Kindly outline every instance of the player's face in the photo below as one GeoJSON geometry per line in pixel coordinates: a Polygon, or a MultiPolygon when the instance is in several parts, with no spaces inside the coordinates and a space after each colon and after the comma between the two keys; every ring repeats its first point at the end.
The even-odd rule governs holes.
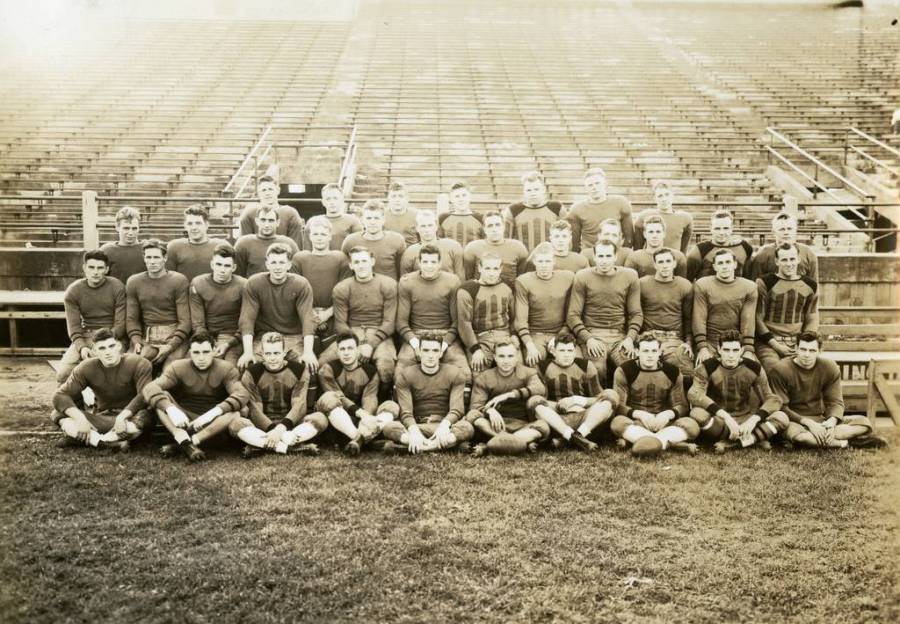
{"type": "Polygon", "coordinates": [[[523,184],[523,197],[528,204],[537,205],[544,203],[546,190],[544,184],[539,181],[528,181],[523,184]]]}
{"type": "Polygon", "coordinates": [[[276,212],[269,212],[265,213],[258,213],[255,220],[258,234],[264,237],[271,237],[275,235],[279,223],[279,219],[276,212]]]}
{"type": "Polygon", "coordinates": [[[675,260],[672,254],[668,253],[662,253],[654,258],[654,262],[657,277],[668,280],[673,277],[676,264],[675,260]]]}
{"type": "Polygon", "coordinates": [[[614,224],[602,225],[598,238],[608,239],[620,245],[622,233],[619,226],[614,224]]]}
{"type": "Polygon", "coordinates": [[[711,238],[714,243],[720,245],[727,244],[731,239],[733,232],[733,224],[732,219],[725,217],[720,218],[711,219],[711,238]]]}
{"type": "Polygon", "coordinates": [[[438,368],[441,355],[441,343],[434,340],[420,341],[418,352],[420,361],[423,368],[431,370],[438,368]]]}
{"type": "Polygon", "coordinates": [[[796,242],[797,234],[797,223],[792,219],[783,219],[775,222],[773,228],[776,244],[792,244],[796,242]]]}
{"type": "Polygon", "coordinates": [[[644,237],[648,247],[655,249],[662,246],[665,238],[665,230],[661,224],[657,223],[652,223],[644,226],[644,237]]]}
{"type": "Polygon", "coordinates": [[[147,248],[143,253],[144,263],[149,274],[156,275],[160,273],[165,267],[165,255],[162,250],[155,248],[147,248]]]}
{"type": "Polygon", "coordinates": [[[657,207],[661,211],[667,211],[671,210],[673,201],[673,194],[670,189],[663,187],[658,187],[654,193],[654,197],[657,207]]]}
{"type": "Polygon", "coordinates": [[[728,368],[736,368],[740,362],[744,350],[743,347],[739,341],[732,341],[720,344],[717,350],[719,355],[719,358],[724,366],[728,368]]]}
{"type": "Polygon", "coordinates": [[[273,253],[266,256],[265,265],[269,273],[271,278],[278,282],[282,281],[286,276],[291,266],[291,260],[287,254],[273,253]]]}
{"type": "Polygon", "coordinates": [[[502,218],[497,216],[493,216],[484,220],[483,227],[486,239],[491,242],[496,243],[502,241],[504,237],[503,224],[502,218]]]}
{"type": "Polygon", "coordinates": [[[107,273],[108,268],[106,263],[101,260],[93,259],[88,259],[83,266],[83,270],[85,278],[90,286],[97,286],[102,282],[107,273]]]}
{"type": "Polygon", "coordinates": [[[277,185],[272,182],[263,182],[257,187],[258,197],[264,204],[271,204],[275,202],[279,195],[279,190],[277,185]]]}
{"type": "Polygon", "coordinates": [[[574,344],[564,343],[554,345],[553,352],[553,356],[554,360],[559,366],[564,367],[570,366],[574,362],[576,355],[576,347],[574,344]]]}
{"type": "Polygon", "coordinates": [[[595,248],[595,266],[602,272],[607,272],[612,271],[615,266],[616,256],[615,249],[609,245],[597,245],[595,248]]]}
{"type": "Polygon", "coordinates": [[[337,347],[339,361],[345,366],[355,366],[358,360],[358,346],[356,342],[348,339],[338,343],[337,347]]]}
{"type": "Polygon", "coordinates": [[[652,340],[640,343],[638,350],[638,356],[639,364],[642,369],[649,370],[658,368],[661,348],[658,341],[652,340]]]}
{"type": "Polygon", "coordinates": [[[416,226],[416,230],[422,242],[429,242],[435,240],[437,237],[437,221],[429,213],[428,215],[417,220],[416,226]]]}
{"type": "Polygon", "coordinates": [[[607,193],[607,182],[604,176],[595,175],[589,177],[584,180],[584,184],[589,196],[592,200],[599,201],[605,200],[607,193]]]}
{"type": "Polygon", "coordinates": [[[93,354],[100,359],[102,365],[106,367],[114,367],[121,361],[122,355],[122,345],[116,338],[109,338],[99,342],[95,342],[93,346],[93,354]]]}
{"type": "Polygon", "coordinates": [[[357,279],[366,280],[372,275],[373,271],[374,261],[372,257],[369,253],[362,252],[358,252],[351,255],[350,262],[350,267],[357,279]]]}
{"type": "Polygon", "coordinates": [[[716,256],[713,265],[717,277],[722,280],[728,281],[732,280],[735,276],[736,263],[734,257],[730,254],[721,254],[723,255],[716,256]]]}
{"type": "Polygon", "coordinates": [[[458,188],[451,191],[449,195],[449,200],[453,211],[460,212],[468,212],[470,207],[471,199],[471,192],[466,188],[458,188]]]}
{"type": "Polygon", "coordinates": [[[498,369],[502,373],[507,374],[514,370],[518,360],[518,356],[516,347],[512,345],[506,345],[495,350],[494,357],[495,363],[498,369]]]}
{"type": "Polygon", "coordinates": [[[408,197],[406,189],[402,190],[394,190],[388,192],[387,201],[389,208],[395,211],[400,212],[406,209],[408,202],[408,197]]]}
{"type": "Polygon", "coordinates": [[[420,271],[423,277],[430,278],[435,277],[440,270],[441,263],[439,254],[426,253],[420,256],[419,263],[420,271]]]}
{"type": "Polygon", "coordinates": [[[191,343],[189,351],[190,358],[195,367],[201,371],[209,368],[212,364],[214,357],[214,350],[210,342],[203,342],[201,343],[191,343]]]}
{"type": "Polygon", "coordinates": [[[545,279],[550,277],[552,275],[554,268],[554,257],[552,253],[542,253],[535,256],[533,260],[533,263],[535,267],[535,271],[538,276],[545,279]]]}
{"type": "Polygon", "coordinates": [[[778,272],[783,276],[788,278],[792,278],[796,277],[798,273],[799,261],[797,249],[793,249],[787,250],[776,250],[778,272]]]}
{"type": "Polygon", "coordinates": [[[275,343],[262,343],[262,350],[264,366],[271,371],[276,371],[280,369],[284,366],[286,352],[283,341],[275,343]]]}
{"type": "Polygon", "coordinates": [[[487,285],[492,285],[500,282],[502,269],[502,262],[500,259],[490,258],[480,260],[479,269],[480,280],[487,285]]]}
{"type": "Polygon", "coordinates": [[[342,214],[345,208],[345,204],[343,194],[339,191],[335,189],[329,189],[322,194],[322,202],[327,214],[334,216],[342,214]]]}
{"type": "Polygon", "coordinates": [[[117,223],[116,227],[119,237],[119,242],[126,245],[132,245],[136,243],[138,239],[140,227],[139,221],[135,219],[130,219],[128,220],[123,220],[117,223]]]}
{"type": "Polygon", "coordinates": [[[371,235],[379,234],[383,231],[385,219],[384,218],[384,214],[378,210],[364,210],[362,214],[362,222],[366,232],[371,235]]]}
{"type": "Polygon", "coordinates": [[[184,227],[190,241],[195,242],[202,242],[206,240],[208,228],[208,222],[199,215],[186,215],[184,222],[184,227]]]}
{"type": "Polygon", "coordinates": [[[223,284],[230,281],[235,269],[235,263],[234,258],[214,255],[210,264],[213,280],[218,283],[223,284]]]}
{"type": "Polygon", "coordinates": [[[799,341],[797,345],[796,354],[796,360],[802,367],[809,368],[815,365],[819,352],[819,345],[817,341],[813,340],[811,341],[799,341]]]}
{"type": "Polygon", "coordinates": [[[554,251],[563,254],[568,253],[571,249],[571,245],[572,235],[570,230],[564,228],[562,229],[551,229],[549,235],[549,241],[554,251]]]}
{"type": "Polygon", "coordinates": [[[308,236],[313,249],[319,251],[327,249],[329,247],[331,240],[331,233],[326,227],[315,226],[308,229],[308,236]]]}

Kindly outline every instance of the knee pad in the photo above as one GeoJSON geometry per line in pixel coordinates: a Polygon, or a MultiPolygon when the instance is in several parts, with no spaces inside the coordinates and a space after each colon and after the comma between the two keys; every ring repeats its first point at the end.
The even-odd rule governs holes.
{"type": "Polygon", "coordinates": [[[389,400],[381,403],[378,407],[376,411],[376,415],[382,413],[386,412],[390,414],[395,420],[399,417],[400,411],[399,405],[394,401],[389,400]]]}
{"type": "Polygon", "coordinates": [[[690,417],[696,421],[701,427],[705,427],[709,422],[712,418],[712,416],[706,409],[698,407],[693,407],[690,411],[690,417]]]}
{"type": "Polygon", "coordinates": [[[500,433],[491,438],[485,445],[491,454],[502,455],[516,455],[525,453],[527,449],[527,444],[521,439],[509,433],[500,433]]]}
{"type": "Polygon", "coordinates": [[[606,389],[601,392],[600,397],[599,397],[601,401],[605,400],[610,402],[614,410],[618,407],[619,403],[619,396],[617,392],[613,389],[606,389]]]}
{"type": "Polygon", "coordinates": [[[543,405],[547,405],[548,401],[547,401],[546,397],[538,395],[533,395],[526,400],[526,406],[529,412],[533,412],[536,407],[543,405]]]}
{"type": "Polygon", "coordinates": [[[688,440],[693,440],[697,438],[700,432],[700,428],[698,424],[694,419],[687,417],[683,417],[678,419],[674,422],[675,426],[682,428],[688,435],[688,440]]]}
{"type": "Polygon", "coordinates": [[[634,423],[633,419],[621,415],[617,415],[612,420],[610,424],[610,430],[618,437],[622,437],[626,429],[634,423]]]}
{"type": "Polygon", "coordinates": [[[541,420],[537,420],[529,424],[529,427],[536,430],[541,434],[540,440],[545,440],[549,438],[551,433],[550,427],[545,421],[541,420]]]}
{"type": "Polygon", "coordinates": [[[459,442],[468,441],[474,437],[474,427],[469,421],[461,420],[454,424],[451,428],[454,434],[459,442]]]}
{"type": "Polygon", "coordinates": [[[324,431],[328,426],[328,420],[325,414],[320,411],[317,411],[305,416],[302,422],[312,424],[315,429],[319,432],[324,431]]]}
{"type": "Polygon", "coordinates": [[[320,397],[316,403],[316,411],[328,414],[335,409],[342,406],[341,397],[335,392],[331,391],[327,391],[320,397]]]}
{"type": "Polygon", "coordinates": [[[233,419],[229,425],[228,430],[230,435],[234,437],[238,437],[238,432],[247,427],[252,427],[253,425],[251,421],[242,417],[238,417],[233,419]]]}

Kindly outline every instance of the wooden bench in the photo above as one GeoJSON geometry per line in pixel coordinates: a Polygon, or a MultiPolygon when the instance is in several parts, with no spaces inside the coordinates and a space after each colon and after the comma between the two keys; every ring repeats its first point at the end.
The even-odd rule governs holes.
{"type": "Polygon", "coordinates": [[[36,320],[65,319],[65,313],[63,309],[64,291],[16,291],[2,290],[0,294],[0,318],[8,321],[10,343],[9,347],[0,347],[0,355],[60,355],[68,345],[57,347],[20,347],[17,320],[36,320]],[[38,307],[51,309],[29,310],[20,310],[21,307],[38,307]]]}

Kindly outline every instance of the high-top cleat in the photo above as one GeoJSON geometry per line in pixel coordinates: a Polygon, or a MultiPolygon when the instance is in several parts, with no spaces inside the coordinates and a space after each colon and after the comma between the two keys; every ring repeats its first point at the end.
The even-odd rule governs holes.
{"type": "Polygon", "coordinates": [[[617,438],[615,442],[617,448],[623,450],[627,450],[628,448],[628,441],[623,438],[617,438]]]}
{"type": "Polygon", "coordinates": [[[345,455],[349,456],[354,457],[359,455],[362,449],[359,439],[350,440],[343,448],[342,451],[345,455]]]}
{"type": "Polygon", "coordinates": [[[471,452],[471,457],[482,457],[487,455],[487,445],[483,443],[475,445],[471,452]]]}
{"type": "Polygon", "coordinates": [[[241,455],[245,459],[251,459],[262,455],[265,453],[264,449],[247,444],[243,447],[241,455]]]}
{"type": "Polygon", "coordinates": [[[74,438],[70,437],[64,434],[61,439],[57,440],[55,444],[56,448],[64,449],[67,448],[72,448],[83,447],[86,445],[84,443],[74,438]]]}
{"type": "Polygon", "coordinates": [[[381,448],[383,455],[393,455],[404,454],[408,452],[408,446],[394,442],[390,440],[385,440],[381,448]]]}
{"type": "Polygon", "coordinates": [[[697,444],[689,442],[677,442],[669,445],[669,449],[674,452],[686,454],[693,456],[699,454],[699,448],[697,444]]]}
{"type": "Polygon", "coordinates": [[[161,456],[164,457],[169,458],[173,457],[177,455],[179,451],[179,445],[174,443],[169,443],[161,446],[159,450],[161,456]]]}
{"type": "Polygon", "coordinates": [[[636,457],[640,457],[644,458],[657,456],[663,453],[663,445],[661,441],[654,436],[645,436],[634,442],[631,449],[631,454],[636,457]]]}
{"type": "Polygon", "coordinates": [[[467,441],[463,441],[465,442],[460,442],[456,445],[455,450],[460,454],[468,455],[472,453],[472,445],[467,441]]]}
{"type": "Polygon", "coordinates": [[[320,451],[318,445],[311,443],[303,443],[290,446],[287,451],[290,454],[309,456],[315,457],[319,455],[320,451]]]}
{"type": "Polygon", "coordinates": [[[883,437],[876,434],[870,434],[868,435],[855,437],[848,440],[849,446],[856,448],[873,448],[875,449],[887,447],[889,444],[886,438],[883,437]]]}
{"type": "Polygon", "coordinates": [[[204,452],[192,443],[188,443],[180,445],[182,452],[191,463],[196,463],[204,461],[207,458],[204,452]]]}
{"type": "Polygon", "coordinates": [[[588,439],[578,431],[574,431],[569,440],[571,444],[583,452],[591,453],[598,450],[598,445],[588,439]]]}
{"type": "Polygon", "coordinates": [[[537,453],[539,449],[538,444],[537,442],[531,442],[527,444],[527,449],[526,449],[528,453],[537,453]]]}

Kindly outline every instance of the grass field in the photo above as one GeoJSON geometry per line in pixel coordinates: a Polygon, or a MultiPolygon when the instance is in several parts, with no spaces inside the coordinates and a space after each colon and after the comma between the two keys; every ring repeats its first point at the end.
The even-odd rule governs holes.
{"type": "MultiPolygon", "coordinates": [[[[356,461],[329,452],[318,458],[266,456],[248,462],[223,451],[201,466],[159,458],[150,447],[125,456],[56,448],[48,437],[0,439],[3,485],[0,489],[0,622],[279,621],[667,622],[776,621],[890,622],[900,620],[900,489],[898,436],[893,434],[891,450],[795,453],[752,451],[725,456],[672,457],[641,463],[608,447],[590,459],[572,451],[520,458],[396,457],[365,456],[356,461]]],[[[0,361],[0,385],[29,408],[18,411],[11,402],[0,410],[1,428],[35,426],[47,401],[41,367],[9,366],[0,361]]]]}

